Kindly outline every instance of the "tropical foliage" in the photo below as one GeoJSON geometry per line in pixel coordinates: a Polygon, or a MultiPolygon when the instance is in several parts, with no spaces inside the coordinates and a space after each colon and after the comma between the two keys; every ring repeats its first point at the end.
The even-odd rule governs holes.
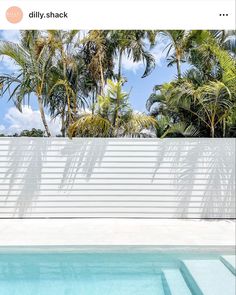
{"type": "Polygon", "coordinates": [[[158,136],[190,136],[217,137],[236,136],[236,123],[235,119],[236,107],[236,88],[235,37],[235,32],[228,32],[227,34],[223,32],[195,31],[186,32],[180,31],[169,31],[164,33],[169,36],[170,40],[168,55],[170,49],[173,48],[170,65],[177,64],[177,76],[175,80],[161,85],[156,85],[146,104],[148,111],[162,123],[158,125],[157,132],[158,136]],[[189,69],[182,74],[181,67],[182,62],[189,63],[189,69]]]}
{"type": "Polygon", "coordinates": [[[76,30],[68,31],[52,31],[22,31],[19,44],[0,40],[0,56],[8,56],[17,66],[19,70],[12,74],[0,74],[0,87],[2,95],[9,93],[9,100],[13,100],[17,108],[21,111],[23,105],[36,98],[46,136],[51,136],[46,114],[50,115],[52,119],[59,118],[61,123],[61,136],[101,137],[148,136],[164,137],[169,136],[219,137],[236,136],[236,72],[235,68],[236,46],[235,31],[194,31],[176,30],[158,31],[136,30],[92,30],[85,33],[76,30]],[[151,49],[159,42],[161,38],[165,40],[166,67],[174,66],[176,71],[176,77],[171,81],[155,86],[153,92],[147,100],[147,114],[133,111],[129,102],[129,94],[122,89],[127,79],[123,76],[122,59],[127,56],[134,63],[140,62],[144,63],[144,71],[141,77],[145,79],[157,66],[151,49]],[[183,62],[185,66],[183,71],[183,62]]]}
{"type": "MultiPolygon", "coordinates": [[[[42,130],[33,128],[30,130],[24,130],[18,134],[19,133],[15,133],[11,136],[16,137],[42,137],[44,136],[44,132],[42,130]]],[[[5,135],[4,134],[0,134],[0,137],[5,137],[5,135]]]]}
{"type": "Polygon", "coordinates": [[[108,78],[107,83],[108,85],[106,93],[98,96],[97,102],[94,108],[94,113],[89,113],[81,114],[76,122],[69,127],[69,136],[94,137],[114,137],[137,136],[135,137],[145,136],[144,131],[151,128],[155,129],[157,123],[156,119],[149,115],[134,112],[130,106],[128,100],[129,95],[122,91],[123,80],[119,80],[114,82],[108,78]]]}

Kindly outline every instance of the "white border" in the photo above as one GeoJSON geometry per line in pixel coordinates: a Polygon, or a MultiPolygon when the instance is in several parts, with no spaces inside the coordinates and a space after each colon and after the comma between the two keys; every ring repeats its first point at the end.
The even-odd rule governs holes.
{"type": "Polygon", "coordinates": [[[0,253],[2,247],[18,246],[67,246],[69,247],[78,246],[159,246],[163,247],[167,246],[182,247],[229,247],[232,249],[235,245],[235,221],[231,220],[219,220],[211,221],[207,220],[165,219],[109,219],[36,219],[2,219],[0,223],[0,253]]]}
{"type": "Polygon", "coordinates": [[[184,1],[172,0],[152,0],[140,1],[128,0],[124,1],[118,0],[80,0],[74,1],[70,0],[62,1],[28,1],[24,0],[18,1],[1,0],[0,7],[0,29],[235,29],[235,0],[221,1],[217,1],[207,0],[203,1],[195,0],[184,1]],[[30,19],[26,16],[32,11],[38,11],[42,12],[55,11],[66,11],[69,15],[69,19],[30,19]],[[17,5],[21,7],[24,13],[24,18],[20,24],[11,24],[6,20],[5,15],[7,8],[17,5]],[[220,17],[219,13],[229,14],[229,16],[220,17]]]}

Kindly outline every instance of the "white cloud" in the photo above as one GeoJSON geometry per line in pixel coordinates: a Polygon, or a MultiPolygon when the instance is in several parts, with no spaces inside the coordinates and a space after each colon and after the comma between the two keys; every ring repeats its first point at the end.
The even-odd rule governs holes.
{"type": "Polygon", "coordinates": [[[20,39],[20,31],[18,30],[2,30],[0,33],[0,40],[10,41],[11,42],[18,43],[20,39]]]}
{"type": "Polygon", "coordinates": [[[19,68],[15,62],[10,58],[6,56],[2,56],[4,57],[1,57],[0,62],[0,71],[5,74],[13,73],[14,72],[18,71],[19,68]]]}
{"type": "Polygon", "coordinates": [[[0,127],[0,134],[5,133],[5,129],[6,129],[4,125],[1,124],[0,127]]]}
{"type": "Polygon", "coordinates": [[[157,65],[161,65],[162,61],[165,60],[166,56],[166,47],[168,43],[168,40],[165,38],[160,36],[158,39],[158,42],[156,46],[151,51],[155,58],[156,62],[157,65]]]}
{"type": "MultiPolygon", "coordinates": [[[[33,128],[44,130],[44,128],[41,119],[40,113],[38,110],[34,110],[29,106],[23,106],[22,111],[23,112],[21,112],[14,107],[9,108],[8,112],[5,115],[4,119],[8,123],[8,127],[2,126],[4,128],[3,131],[6,134],[10,134],[19,133],[23,130],[28,129],[26,130],[30,130],[33,128]]],[[[51,120],[49,116],[47,115],[46,114],[46,119],[48,123],[50,130],[53,136],[60,134],[60,124],[59,119],[51,120]]]]}
{"type": "Polygon", "coordinates": [[[127,55],[123,55],[122,60],[122,69],[127,71],[131,71],[135,73],[140,69],[142,69],[144,66],[142,62],[136,62],[134,63],[131,57],[130,59],[127,55]]]}

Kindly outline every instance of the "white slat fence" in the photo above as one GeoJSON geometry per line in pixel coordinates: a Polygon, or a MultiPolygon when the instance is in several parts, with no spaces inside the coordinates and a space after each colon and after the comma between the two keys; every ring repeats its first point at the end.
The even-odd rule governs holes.
{"type": "Polygon", "coordinates": [[[185,139],[181,138],[169,139],[95,138],[77,138],[72,140],[61,138],[0,138],[0,218],[137,218],[235,218],[235,139],[185,139]]]}

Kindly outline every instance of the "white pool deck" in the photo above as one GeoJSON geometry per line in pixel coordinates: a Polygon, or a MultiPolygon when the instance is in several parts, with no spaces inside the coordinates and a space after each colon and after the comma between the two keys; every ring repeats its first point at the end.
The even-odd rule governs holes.
{"type": "Polygon", "coordinates": [[[235,243],[236,225],[235,221],[231,220],[201,220],[161,219],[32,219],[0,219],[0,247],[19,246],[125,246],[187,246],[211,246],[215,247],[222,246],[234,247],[235,243]]]}

